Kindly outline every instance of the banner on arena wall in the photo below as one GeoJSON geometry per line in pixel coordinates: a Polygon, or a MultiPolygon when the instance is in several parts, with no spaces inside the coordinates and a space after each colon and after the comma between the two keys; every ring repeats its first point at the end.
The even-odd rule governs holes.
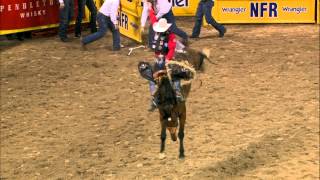
{"type": "Polygon", "coordinates": [[[320,0],[318,0],[317,3],[317,23],[320,24],[320,0]]]}
{"type": "Polygon", "coordinates": [[[172,9],[175,16],[194,16],[198,5],[198,2],[201,0],[169,0],[170,3],[172,3],[172,9]]]}
{"type": "MultiPolygon", "coordinates": [[[[0,0],[0,35],[8,34],[39,29],[51,28],[52,27],[57,27],[59,22],[59,4],[58,0],[0,0]]],[[[77,13],[77,1],[75,1],[75,16],[77,13]]]]}
{"type": "Polygon", "coordinates": [[[212,11],[215,20],[221,23],[315,23],[315,0],[254,0],[216,0],[215,5],[212,11]]]}
{"type": "MultiPolygon", "coordinates": [[[[175,16],[194,16],[199,0],[169,0],[170,3],[172,3],[172,9],[175,16]]],[[[125,8],[130,11],[134,12],[138,12],[138,15],[141,16],[142,12],[143,4],[142,0],[121,0],[121,4],[123,8],[125,8]]]]}
{"type": "Polygon", "coordinates": [[[129,10],[122,7],[120,12],[119,10],[118,12],[119,22],[119,29],[121,34],[139,42],[142,42],[142,37],[140,27],[140,19],[141,19],[137,12],[132,12],[129,10]]]}
{"type": "Polygon", "coordinates": [[[141,12],[142,10],[142,0],[120,0],[121,6],[121,8],[127,9],[125,10],[128,11],[136,13],[140,16],[142,15],[138,12],[141,12]],[[139,9],[140,7],[141,9],[141,10],[139,9]]]}

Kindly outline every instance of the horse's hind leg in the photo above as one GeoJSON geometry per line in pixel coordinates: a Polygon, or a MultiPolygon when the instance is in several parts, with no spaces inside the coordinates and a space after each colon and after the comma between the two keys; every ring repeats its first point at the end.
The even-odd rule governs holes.
{"type": "Polygon", "coordinates": [[[166,132],[166,125],[165,121],[161,119],[161,135],[160,139],[161,137],[161,142],[160,153],[163,153],[165,149],[166,132]]]}
{"type": "Polygon", "coordinates": [[[181,128],[180,126],[178,135],[180,144],[179,153],[179,158],[182,159],[185,157],[184,152],[184,147],[183,143],[184,135],[184,128],[181,128]]]}
{"type": "Polygon", "coordinates": [[[184,135],[184,129],[186,117],[186,113],[185,108],[184,106],[184,114],[183,112],[179,119],[179,130],[178,134],[180,146],[179,149],[179,158],[182,159],[185,157],[184,152],[184,147],[183,143],[184,135]]]}

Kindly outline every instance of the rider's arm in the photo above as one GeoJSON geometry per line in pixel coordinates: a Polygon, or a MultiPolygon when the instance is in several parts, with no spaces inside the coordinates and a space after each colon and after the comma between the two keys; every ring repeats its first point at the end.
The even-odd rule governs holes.
{"type": "Polygon", "coordinates": [[[172,7],[172,3],[171,3],[167,0],[158,0],[157,3],[159,10],[156,16],[157,19],[163,18],[161,17],[166,14],[170,11],[172,7]]]}
{"type": "Polygon", "coordinates": [[[120,0],[115,0],[117,1],[113,1],[113,3],[111,5],[111,11],[110,18],[114,25],[117,26],[118,22],[117,18],[119,5],[120,5],[120,0]]]}
{"type": "Polygon", "coordinates": [[[157,17],[156,19],[155,13],[153,8],[149,8],[149,15],[150,21],[152,25],[157,22],[157,17]]]}
{"type": "Polygon", "coordinates": [[[149,14],[149,8],[147,3],[149,3],[145,0],[141,1],[143,2],[143,9],[141,17],[141,26],[144,27],[145,27],[146,22],[149,14]]]}
{"type": "Polygon", "coordinates": [[[167,55],[166,56],[166,62],[167,62],[173,59],[174,53],[175,53],[176,43],[176,38],[174,33],[170,33],[169,36],[168,47],[169,51],[167,55]]]}

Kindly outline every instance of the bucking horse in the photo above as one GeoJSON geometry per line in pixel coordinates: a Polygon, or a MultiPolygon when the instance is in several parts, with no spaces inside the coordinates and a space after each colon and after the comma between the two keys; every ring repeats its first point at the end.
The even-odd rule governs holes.
{"type": "Polygon", "coordinates": [[[172,140],[176,142],[179,137],[179,158],[182,159],[185,157],[183,140],[184,138],[184,131],[186,120],[186,101],[178,102],[175,95],[175,92],[172,86],[172,78],[178,78],[182,79],[186,81],[182,86],[182,93],[186,100],[191,89],[191,80],[195,78],[196,71],[203,69],[204,59],[209,59],[209,51],[207,50],[198,51],[190,49],[185,52],[177,53],[175,61],[171,61],[166,65],[166,69],[155,72],[153,72],[153,67],[147,62],[139,62],[138,67],[141,76],[150,81],[154,81],[158,86],[158,88],[156,92],[156,96],[158,96],[158,108],[160,116],[161,132],[161,140],[160,153],[163,153],[165,149],[166,131],[168,129],[172,140]]]}

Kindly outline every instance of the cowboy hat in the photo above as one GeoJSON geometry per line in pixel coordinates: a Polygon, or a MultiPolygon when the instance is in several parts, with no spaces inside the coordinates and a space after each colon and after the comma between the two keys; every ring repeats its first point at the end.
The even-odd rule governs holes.
{"type": "Polygon", "coordinates": [[[161,18],[159,21],[153,24],[153,30],[156,32],[164,32],[168,30],[171,26],[172,25],[171,23],[167,23],[167,20],[165,18],[161,18]]]}

